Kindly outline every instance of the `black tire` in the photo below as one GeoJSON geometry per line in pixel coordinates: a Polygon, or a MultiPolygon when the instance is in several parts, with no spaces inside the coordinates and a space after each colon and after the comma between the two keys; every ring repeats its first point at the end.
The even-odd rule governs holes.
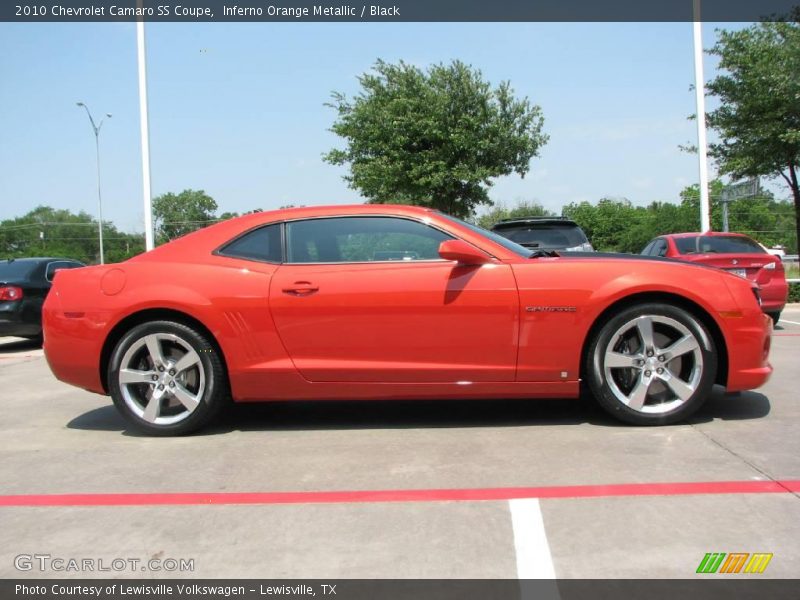
{"type": "Polygon", "coordinates": [[[773,322],[773,325],[776,326],[779,324],[781,314],[781,310],[777,312],[773,312],[767,313],[771,318],[773,322]]]}
{"type": "Polygon", "coordinates": [[[688,311],[673,305],[658,303],[647,303],[623,308],[598,329],[590,343],[584,367],[588,385],[599,404],[610,414],[621,421],[637,425],[665,425],[683,420],[700,408],[710,394],[715,380],[718,361],[713,338],[700,320],[688,311]],[[652,343],[648,345],[642,343],[648,329],[652,343]],[[681,346],[672,345],[682,339],[681,346]]]}
{"type": "Polygon", "coordinates": [[[108,387],[115,406],[134,428],[153,436],[179,436],[198,430],[213,420],[228,402],[230,396],[227,375],[220,353],[206,334],[184,324],[170,321],[152,321],[135,326],[122,337],[114,349],[110,359],[107,375],[108,387]],[[137,379],[124,382],[120,379],[123,367],[125,376],[137,379]],[[154,360],[152,348],[156,348],[162,360],[154,360]],[[183,368],[180,361],[184,359],[188,367],[183,368]],[[159,398],[153,401],[154,394],[159,394],[159,398]]]}

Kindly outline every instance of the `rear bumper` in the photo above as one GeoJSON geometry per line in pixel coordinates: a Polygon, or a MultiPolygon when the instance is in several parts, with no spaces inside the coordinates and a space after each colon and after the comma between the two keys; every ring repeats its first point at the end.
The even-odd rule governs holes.
{"type": "Polygon", "coordinates": [[[762,310],[769,313],[780,312],[784,308],[787,301],[788,293],[788,284],[782,276],[779,278],[775,278],[766,285],[761,286],[762,310]]]}
{"type": "Polygon", "coordinates": [[[60,303],[55,293],[49,295],[43,310],[44,353],[49,366],[56,378],[62,381],[99,394],[105,394],[99,374],[100,357],[103,337],[97,323],[85,316],[62,313],[60,303]]]}
{"type": "Polygon", "coordinates": [[[32,305],[26,298],[18,301],[6,302],[0,303],[0,336],[21,336],[32,337],[40,335],[42,331],[41,314],[40,307],[32,305]]]}
{"type": "Polygon", "coordinates": [[[728,363],[729,363],[727,387],[728,391],[740,391],[754,389],[759,387],[767,382],[773,371],[768,359],[771,344],[772,328],[772,321],[770,317],[762,312],[748,311],[742,317],[727,319],[728,363]]]}

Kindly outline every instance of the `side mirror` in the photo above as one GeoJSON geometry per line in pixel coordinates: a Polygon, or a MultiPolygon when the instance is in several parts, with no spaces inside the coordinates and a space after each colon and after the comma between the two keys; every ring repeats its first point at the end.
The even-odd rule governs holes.
{"type": "Polygon", "coordinates": [[[490,262],[491,258],[487,254],[464,241],[460,240],[448,240],[441,242],[438,252],[441,258],[448,260],[455,261],[462,265],[480,265],[490,262]]]}

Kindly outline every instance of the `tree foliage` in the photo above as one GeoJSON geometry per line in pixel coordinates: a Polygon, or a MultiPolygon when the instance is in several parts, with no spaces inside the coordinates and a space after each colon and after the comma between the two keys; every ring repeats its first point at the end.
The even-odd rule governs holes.
{"type": "MultiPolygon", "coordinates": [[[[719,135],[719,142],[710,145],[710,153],[717,161],[721,174],[728,174],[735,179],[754,176],[783,177],[792,193],[796,214],[800,213],[800,186],[798,182],[798,169],[800,162],[800,24],[791,22],[764,22],[739,31],[720,31],[718,41],[709,53],[719,57],[721,74],[707,84],[708,92],[720,100],[720,107],[708,114],[708,123],[719,135]]],[[[800,224],[794,234],[800,240],[800,224]]]]}
{"type": "MultiPolygon", "coordinates": [[[[52,208],[48,206],[39,206],[23,216],[0,222],[0,258],[44,256],[72,258],[88,264],[99,262],[99,242],[97,221],[85,212],[73,213],[67,210],[52,208]]],[[[109,262],[119,262],[144,251],[144,235],[120,232],[110,221],[103,224],[104,246],[105,259],[109,262]]]]}
{"type": "Polygon", "coordinates": [[[520,201],[515,206],[509,207],[503,204],[498,204],[494,206],[487,212],[481,215],[475,220],[476,224],[486,229],[491,229],[491,227],[500,221],[506,219],[520,218],[530,216],[558,216],[553,212],[548,210],[538,203],[529,201],[520,201]]]}
{"type": "MultiPolygon", "coordinates": [[[[699,185],[686,187],[681,193],[679,203],[663,202],[653,202],[646,206],[636,206],[626,199],[603,199],[594,205],[588,202],[572,203],[564,207],[562,214],[574,220],[581,226],[597,250],[639,253],[650,240],[659,235],[700,230],[700,208],[699,185]]],[[[792,253],[797,252],[794,233],[795,219],[792,203],[777,200],[766,191],[760,197],[733,201],[729,205],[729,229],[733,231],[747,234],[766,246],[783,245],[792,253]]],[[[709,185],[712,230],[722,231],[722,206],[720,202],[723,183],[717,179],[709,185]]]]}
{"type": "Polygon", "coordinates": [[[154,199],[152,204],[156,243],[164,243],[208,225],[217,220],[216,211],[218,207],[216,201],[202,190],[187,189],[178,194],[170,193],[163,194],[154,199]]]}
{"type": "Polygon", "coordinates": [[[403,62],[394,65],[378,60],[372,71],[359,77],[361,92],[352,99],[335,92],[330,106],[337,110],[337,119],[330,130],[346,140],[346,149],[332,149],[323,158],[333,165],[349,165],[351,171],[344,179],[373,203],[402,203],[430,206],[460,217],[469,217],[480,204],[491,204],[487,191],[495,177],[517,173],[523,176],[529,171],[531,161],[549,138],[542,132],[543,120],[540,109],[526,98],[516,99],[508,81],[493,89],[479,71],[459,61],[447,65],[437,64],[425,71],[403,62]]]}

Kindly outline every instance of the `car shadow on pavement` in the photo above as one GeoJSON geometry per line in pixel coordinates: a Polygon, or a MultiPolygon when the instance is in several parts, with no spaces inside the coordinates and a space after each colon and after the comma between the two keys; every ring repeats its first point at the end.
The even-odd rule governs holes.
{"type": "MultiPolygon", "coordinates": [[[[601,427],[630,427],[608,416],[594,401],[583,398],[579,400],[559,399],[512,400],[427,400],[405,401],[306,401],[259,403],[233,405],[213,424],[193,435],[202,436],[221,434],[233,431],[278,431],[441,428],[545,426],[586,424],[601,427]]],[[[703,408],[689,420],[692,424],[721,420],[742,420],[762,418],[770,412],[768,397],[758,393],[724,394],[719,388],[703,408]]],[[[70,429],[101,431],[118,431],[131,436],[143,435],[130,428],[112,405],[85,412],[68,423],[70,429]]]]}
{"type": "Polygon", "coordinates": [[[22,338],[12,338],[0,338],[0,355],[5,354],[16,354],[41,349],[42,347],[41,341],[22,338]]]}

